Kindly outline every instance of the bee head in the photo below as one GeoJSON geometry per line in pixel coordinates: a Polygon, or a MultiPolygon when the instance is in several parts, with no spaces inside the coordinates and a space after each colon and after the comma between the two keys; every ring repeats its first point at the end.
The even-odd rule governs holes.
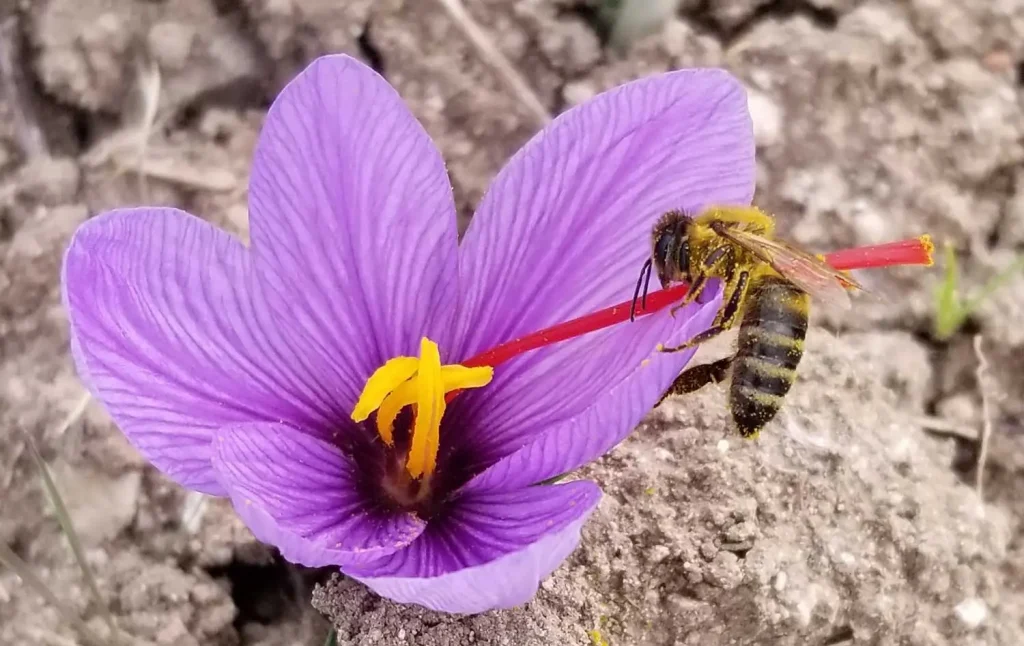
{"type": "Polygon", "coordinates": [[[632,321],[636,315],[638,299],[645,308],[652,265],[664,289],[674,282],[689,281],[689,242],[688,237],[691,220],[680,211],[671,211],[662,216],[652,233],[652,254],[643,265],[635,288],[630,317],[632,321]]]}
{"type": "Polygon", "coordinates": [[[652,257],[654,268],[663,287],[667,287],[673,283],[690,281],[690,258],[689,235],[690,218],[678,211],[672,211],[665,214],[653,230],[652,239],[652,257]]]}

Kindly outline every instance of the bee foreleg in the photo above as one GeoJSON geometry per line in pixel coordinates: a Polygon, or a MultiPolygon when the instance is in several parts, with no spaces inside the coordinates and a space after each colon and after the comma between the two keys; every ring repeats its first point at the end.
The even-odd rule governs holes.
{"type": "Polygon", "coordinates": [[[747,290],[749,282],[749,272],[742,272],[737,278],[729,299],[716,317],[714,325],[703,332],[699,333],[682,345],[671,347],[660,347],[661,352],[676,352],[691,348],[709,340],[731,328],[738,316],[744,296],[747,290]]]}
{"type": "Polygon", "coordinates": [[[697,391],[706,385],[723,382],[727,378],[734,357],[727,357],[717,361],[692,367],[685,370],[678,376],[658,401],[658,405],[671,395],[681,395],[697,391]]]}
{"type": "Polygon", "coordinates": [[[694,279],[682,301],[670,309],[670,316],[674,317],[676,312],[680,309],[694,302],[701,294],[707,285],[707,280],[705,275],[699,275],[694,279]]]}

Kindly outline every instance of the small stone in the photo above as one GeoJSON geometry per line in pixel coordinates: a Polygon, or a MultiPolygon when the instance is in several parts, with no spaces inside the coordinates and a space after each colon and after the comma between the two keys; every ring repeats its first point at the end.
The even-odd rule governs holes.
{"type": "Polygon", "coordinates": [[[657,545],[652,547],[648,555],[649,562],[653,564],[659,563],[669,556],[671,552],[667,546],[663,545],[657,545]]]}
{"type": "Polygon", "coordinates": [[[730,543],[744,543],[753,541],[756,537],[758,532],[756,524],[750,521],[741,521],[727,528],[723,534],[723,541],[730,543]]]}
{"type": "Polygon", "coordinates": [[[709,561],[713,560],[719,551],[717,547],[711,542],[706,542],[700,546],[700,554],[704,559],[709,561]]]}
{"type": "Polygon", "coordinates": [[[785,588],[787,584],[788,580],[788,575],[784,572],[780,572],[776,575],[773,587],[778,592],[782,592],[785,588]]]}
{"type": "Polygon", "coordinates": [[[568,107],[578,105],[594,97],[598,93],[593,84],[585,81],[575,81],[566,83],[562,91],[563,98],[568,107]]]}
{"type": "Polygon", "coordinates": [[[777,102],[768,95],[756,90],[749,90],[748,95],[748,106],[751,116],[756,144],[760,147],[767,147],[778,143],[781,137],[781,127],[783,119],[782,109],[777,102]]]}
{"type": "Polygon", "coordinates": [[[706,579],[710,584],[727,590],[735,588],[742,582],[743,576],[743,572],[739,562],[739,558],[733,553],[724,551],[718,553],[714,560],[706,570],[706,579]]]}
{"type": "Polygon", "coordinates": [[[970,629],[978,628],[986,619],[988,614],[988,609],[984,601],[978,598],[968,598],[957,605],[954,609],[956,615],[963,624],[970,629]]]}

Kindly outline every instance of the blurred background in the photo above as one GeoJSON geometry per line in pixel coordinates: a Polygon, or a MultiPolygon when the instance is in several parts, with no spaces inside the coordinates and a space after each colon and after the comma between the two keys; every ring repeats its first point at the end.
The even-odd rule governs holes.
{"type": "Polygon", "coordinates": [[[82,629],[109,644],[323,644],[332,618],[340,644],[974,644],[1024,644],[1024,194],[1024,0],[0,0],[0,544],[0,645],[88,643],[82,629]],[[461,620],[385,603],[339,577],[290,567],[254,540],[223,501],[188,495],[146,466],[81,387],[70,363],[58,284],[61,253],[76,225],[106,208],[147,203],[179,206],[246,237],[246,186],[251,153],[266,110],[280,88],[312,58],[333,51],[351,54],[373,66],[393,84],[438,144],[448,164],[463,227],[501,164],[550,118],[606,89],[647,74],[691,66],[724,66],[746,84],[758,147],[758,205],[776,215],[783,234],[817,252],[931,233],[940,247],[936,268],[887,270],[864,276],[877,298],[862,299],[842,320],[824,312],[788,414],[755,446],[728,436],[721,389],[661,407],[628,442],[588,472],[609,494],[584,534],[584,544],[527,608],[461,620]],[[55,595],[59,610],[23,578],[32,575],[55,595]],[[52,489],[59,490],[67,510],[53,510],[52,489]],[[69,522],[77,535],[78,558],[67,542],[69,522]]]}

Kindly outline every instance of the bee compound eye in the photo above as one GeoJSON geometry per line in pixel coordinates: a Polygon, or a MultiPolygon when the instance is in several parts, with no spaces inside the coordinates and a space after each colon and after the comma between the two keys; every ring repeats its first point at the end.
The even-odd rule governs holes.
{"type": "Polygon", "coordinates": [[[659,237],[655,245],[655,261],[662,265],[668,264],[670,254],[676,235],[671,232],[667,232],[659,237]]]}
{"type": "Polygon", "coordinates": [[[680,271],[685,274],[688,273],[690,264],[690,249],[688,240],[683,240],[682,244],[679,245],[678,260],[678,266],[680,271]]]}

